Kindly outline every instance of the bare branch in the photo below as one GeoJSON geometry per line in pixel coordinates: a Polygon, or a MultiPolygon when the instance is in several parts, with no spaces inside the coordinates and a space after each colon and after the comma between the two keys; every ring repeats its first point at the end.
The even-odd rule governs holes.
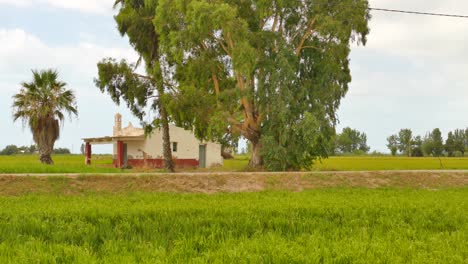
{"type": "Polygon", "coordinates": [[[307,28],[296,49],[296,55],[299,56],[303,48],[305,41],[312,35],[314,26],[317,19],[317,16],[315,16],[315,17],[311,19],[307,28]]]}

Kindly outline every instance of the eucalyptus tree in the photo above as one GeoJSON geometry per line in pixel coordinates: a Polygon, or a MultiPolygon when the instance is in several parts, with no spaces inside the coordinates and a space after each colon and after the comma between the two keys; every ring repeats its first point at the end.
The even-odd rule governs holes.
{"type": "Polygon", "coordinates": [[[433,154],[435,157],[439,157],[443,155],[444,147],[444,141],[442,137],[442,134],[439,128],[435,128],[430,135],[431,135],[432,140],[433,144],[433,154]]]}
{"type": "Polygon", "coordinates": [[[430,156],[439,157],[443,155],[444,148],[444,144],[442,136],[442,134],[439,128],[435,128],[432,132],[427,133],[427,134],[424,139],[423,146],[423,150],[425,154],[426,155],[430,156]]]}
{"type": "Polygon", "coordinates": [[[164,54],[168,65],[167,75],[176,78],[177,94],[170,103],[175,121],[187,127],[193,127],[200,138],[216,138],[226,134],[243,136],[250,142],[252,151],[251,167],[259,167],[264,165],[271,170],[283,170],[308,168],[316,158],[326,156],[337,120],[336,112],[351,80],[349,57],[351,43],[365,44],[369,31],[368,22],[370,18],[367,0],[293,0],[159,0],[153,20],[159,41],[159,51],[164,54]]]}
{"type": "Polygon", "coordinates": [[[66,89],[67,84],[58,80],[58,72],[53,70],[46,70],[42,71],[32,71],[34,79],[30,82],[22,82],[22,87],[19,93],[13,96],[13,116],[14,122],[21,118],[24,126],[28,125],[32,133],[34,141],[37,145],[40,156],[40,162],[47,164],[54,164],[51,155],[54,148],[55,141],[59,139],[60,135],[60,124],[64,122],[66,113],[70,116],[78,115],[74,91],[66,89]]]}
{"type": "MultiPolygon", "coordinates": [[[[465,136],[465,130],[461,129],[456,129],[453,133],[454,146],[455,150],[456,151],[460,151],[462,155],[463,156],[464,156],[465,150],[468,145],[468,136],[467,138],[468,133],[465,136]]],[[[468,129],[466,131],[468,132],[468,129]]]]}
{"type": "Polygon", "coordinates": [[[365,133],[349,127],[343,129],[341,134],[337,135],[336,140],[336,148],[338,152],[345,153],[353,153],[357,151],[361,151],[361,152],[365,153],[369,152],[370,148],[367,144],[367,136],[365,133]]]}
{"type": "Polygon", "coordinates": [[[163,72],[165,60],[159,51],[159,36],[152,21],[158,2],[157,0],[116,0],[114,7],[118,9],[118,13],[115,17],[118,29],[122,36],[127,36],[131,45],[140,56],[139,61],[133,64],[126,61],[107,58],[98,63],[98,78],[94,81],[101,91],[109,93],[112,99],[119,105],[122,99],[128,106],[134,115],[142,121],[149,114],[147,110],[156,112],[158,116],[149,123],[144,123],[147,134],[157,128],[162,128],[164,165],[167,170],[174,172],[174,165],[170,143],[170,135],[169,126],[170,116],[167,109],[167,102],[170,98],[169,90],[175,89],[163,72]],[[136,69],[142,61],[145,65],[146,75],[139,74],[136,69]]]}
{"type": "Polygon", "coordinates": [[[454,156],[454,152],[457,151],[456,146],[456,144],[454,134],[453,132],[449,132],[447,138],[445,142],[444,149],[447,153],[448,157],[452,157],[454,156]]]}
{"type": "Polygon", "coordinates": [[[412,141],[412,148],[411,153],[412,151],[412,157],[422,157],[424,156],[423,147],[422,149],[423,143],[423,139],[422,137],[418,135],[419,136],[415,136],[412,141]]]}
{"type": "Polygon", "coordinates": [[[410,157],[412,156],[412,148],[413,138],[413,134],[411,129],[401,129],[398,134],[398,145],[399,151],[410,157]]]}
{"type": "Polygon", "coordinates": [[[387,138],[387,142],[388,142],[387,146],[391,152],[392,156],[396,156],[398,150],[399,142],[398,135],[391,135],[391,136],[387,138]]]}

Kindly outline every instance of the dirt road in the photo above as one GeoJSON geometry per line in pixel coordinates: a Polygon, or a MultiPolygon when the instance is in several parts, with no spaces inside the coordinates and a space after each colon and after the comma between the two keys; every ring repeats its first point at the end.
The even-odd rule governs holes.
{"type": "Polygon", "coordinates": [[[40,193],[69,194],[79,194],[85,192],[111,193],[144,192],[172,192],[191,193],[254,192],[272,190],[300,191],[324,188],[408,188],[436,190],[446,188],[468,188],[468,171],[369,171],[367,172],[299,172],[277,173],[256,172],[190,173],[162,174],[91,174],[87,175],[79,174],[49,175],[41,174],[20,174],[0,175],[0,195],[16,195],[40,193]]]}

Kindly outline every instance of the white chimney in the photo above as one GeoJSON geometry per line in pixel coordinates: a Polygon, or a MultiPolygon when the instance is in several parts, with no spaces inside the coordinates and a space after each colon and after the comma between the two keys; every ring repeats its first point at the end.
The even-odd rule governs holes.
{"type": "Polygon", "coordinates": [[[120,113],[117,113],[115,116],[115,123],[113,131],[113,136],[119,136],[120,133],[122,129],[122,117],[120,113]]]}

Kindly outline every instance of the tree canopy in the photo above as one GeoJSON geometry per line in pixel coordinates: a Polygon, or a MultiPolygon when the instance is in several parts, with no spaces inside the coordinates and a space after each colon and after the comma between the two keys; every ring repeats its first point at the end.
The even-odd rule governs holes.
{"type": "Polygon", "coordinates": [[[127,102],[136,115],[144,115],[144,107],[149,104],[165,112],[166,118],[159,117],[156,121],[173,122],[182,127],[193,130],[198,138],[213,140],[223,143],[233,141],[242,136],[250,142],[252,151],[251,164],[254,168],[264,166],[271,170],[282,170],[308,168],[315,158],[327,156],[337,119],[336,112],[351,80],[349,65],[350,42],[365,43],[369,28],[368,0],[312,1],[261,0],[116,0],[119,12],[115,18],[120,34],[128,36],[130,42],[146,64],[146,77],[137,76],[127,63],[109,59],[101,62],[98,86],[110,93],[117,103],[120,97],[127,102]],[[156,95],[158,100],[147,100],[156,95]]]}
{"type": "Polygon", "coordinates": [[[341,153],[358,153],[356,152],[366,153],[371,149],[367,144],[367,135],[363,132],[347,127],[343,129],[342,133],[337,135],[335,143],[335,151],[341,153]]]}
{"type": "Polygon", "coordinates": [[[444,147],[444,142],[442,136],[442,134],[439,128],[435,128],[434,130],[426,135],[424,139],[423,146],[423,150],[426,155],[430,156],[439,157],[443,155],[444,147]]]}
{"type": "Polygon", "coordinates": [[[167,60],[167,73],[176,79],[178,91],[177,96],[171,103],[173,116],[177,123],[194,129],[200,138],[219,138],[227,135],[243,135],[252,145],[251,166],[258,167],[263,165],[272,170],[281,170],[307,168],[316,157],[326,156],[337,120],[336,113],[342,97],[346,94],[351,77],[349,66],[350,42],[365,43],[369,31],[367,23],[370,17],[366,0],[319,1],[239,0],[210,1],[196,0],[159,0],[153,21],[159,37],[160,51],[167,60]],[[191,109],[186,112],[179,109],[191,109]]]}
{"type": "Polygon", "coordinates": [[[409,157],[412,155],[412,150],[413,134],[411,129],[401,129],[398,134],[398,138],[399,142],[398,146],[399,150],[409,157]]]}
{"type": "Polygon", "coordinates": [[[388,142],[387,146],[391,152],[392,156],[396,156],[397,152],[398,152],[399,140],[397,135],[391,135],[391,136],[387,138],[387,142],[388,142]]]}

